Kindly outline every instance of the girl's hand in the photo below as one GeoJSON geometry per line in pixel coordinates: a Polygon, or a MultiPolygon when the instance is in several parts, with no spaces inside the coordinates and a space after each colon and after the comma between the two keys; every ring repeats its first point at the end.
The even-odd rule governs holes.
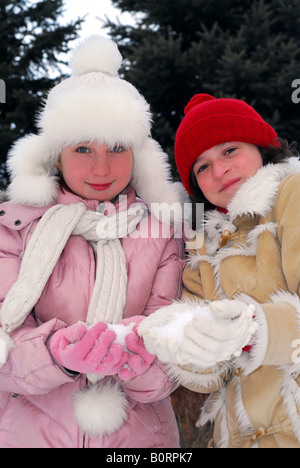
{"type": "Polygon", "coordinates": [[[156,356],[148,352],[144,344],[143,340],[138,334],[137,330],[138,326],[145,318],[144,316],[135,316],[127,319],[122,320],[121,325],[128,327],[128,332],[125,336],[125,347],[128,351],[129,355],[128,359],[125,365],[123,365],[118,374],[121,379],[125,381],[142,374],[147,370],[154,360],[156,356]]]}
{"type": "Polygon", "coordinates": [[[124,320],[119,324],[108,324],[104,322],[100,322],[90,328],[87,327],[85,323],[79,322],[65,329],[60,330],[54,334],[50,341],[50,350],[54,359],[62,366],[67,369],[86,374],[109,375],[118,375],[121,379],[125,381],[142,374],[149,368],[156,356],[150,354],[146,349],[142,340],[137,333],[137,326],[145,318],[142,316],[135,316],[124,320]]]}
{"type": "Polygon", "coordinates": [[[148,351],[156,354],[162,362],[199,369],[206,369],[240,354],[242,350],[250,341],[258,326],[253,318],[255,307],[236,300],[223,300],[208,304],[196,302],[178,302],[159,310],[144,320],[138,328],[139,333],[143,338],[148,351]]]}
{"type": "Polygon", "coordinates": [[[109,329],[106,323],[100,322],[90,328],[88,328],[84,322],[79,322],[71,326],[56,332],[52,337],[50,343],[50,350],[55,360],[66,369],[86,374],[111,375],[115,374],[128,358],[128,354],[126,354],[122,345],[114,342],[116,335],[114,331],[109,329]]]}

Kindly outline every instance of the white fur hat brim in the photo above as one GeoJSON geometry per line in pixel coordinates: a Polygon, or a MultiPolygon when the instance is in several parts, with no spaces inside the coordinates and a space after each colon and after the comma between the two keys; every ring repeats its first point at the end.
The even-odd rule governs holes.
{"type": "Polygon", "coordinates": [[[149,105],[130,84],[118,78],[110,77],[100,73],[91,73],[82,77],[73,77],[69,79],[71,85],[67,80],[50,92],[46,105],[40,114],[37,124],[41,133],[45,135],[52,147],[52,151],[58,156],[64,147],[82,142],[96,141],[113,146],[117,143],[133,148],[141,146],[149,135],[151,130],[151,117],[149,105]]]}
{"type": "Polygon", "coordinates": [[[132,184],[140,197],[146,202],[149,207],[152,214],[163,223],[176,222],[180,223],[183,219],[184,215],[184,203],[188,201],[188,196],[183,186],[180,182],[173,182],[167,154],[163,152],[159,144],[151,138],[148,138],[141,149],[134,155],[134,166],[132,180],[132,184]]]}
{"type": "Polygon", "coordinates": [[[11,182],[7,190],[7,194],[10,201],[17,204],[23,204],[43,207],[48,205],[56,200],[58,193],[58,181],[56,165],[51,156],[51,149],[48,144],[47,139],[40,135],[31,134],[22,138],[16,142],[10,151],[8,156],[7,169],[11,176],[11,182]]]}

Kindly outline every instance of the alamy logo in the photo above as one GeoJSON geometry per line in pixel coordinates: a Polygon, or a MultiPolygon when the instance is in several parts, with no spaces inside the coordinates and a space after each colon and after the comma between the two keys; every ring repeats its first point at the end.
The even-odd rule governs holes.
{"type": "MultiPolygon", "coordinates": [[[[188,249],[197,249],[201,248],[204,242],[204,205],[199,203],[195,206],[194,213],[191,203],[185,203],[182,205],[178,203],[169,204],[165,203],[152,203],[150,207],[150,214],[145,206],[143,207],[139,204],[132,204],[127,211],[118,211],[112,208],[112,212],[108,215],[100,218],[96,228],[96,233],[100,239],[121,238],[128,234],[132,238],[142,238],[147,239],[164,238],[168,239],[172,237],[185,239],[188,249]],[[139,227],[131,229],[130,225],[139,216],[139,227]],[[141,222],[143,218],[148,219],[148,214],[153,217],[152,222],[141,222]]],[[[127,199],[127,195],[120,195],[119,202],[121,206],[128,206],[127,199]]],[[[101,203],[98,208],[99,216],[103,215],[105,207],[105,203],[101,203]]]]}
{"type": "Polygon", "coordinates": [[[298,104],[300,101],[300,79],[295,79],[292,83],[292,87],[297,89],[293,92],[291,97],[294,104],[298,104]]]}
{"type": "Polygon", "coordinates": [[[292,348],[296,348],[294,352],[292,354],[292,360],[294,364],[300,364],[300,339],[295,339],[292,344],[292,348]]]}
{"type": "Polygon", "coordinates": [[[4,80],[0,79],[0,104],[2,104],[6,103],[6,85],[4,80]]]}

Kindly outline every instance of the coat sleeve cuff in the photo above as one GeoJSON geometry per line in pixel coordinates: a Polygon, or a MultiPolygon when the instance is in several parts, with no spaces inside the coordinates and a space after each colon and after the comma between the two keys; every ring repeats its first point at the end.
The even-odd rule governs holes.
{"type": "Polygon", "coordinates": [[[70,377],[75,378],[76,378],[81,375],[79,372],[73,371],[62,366],[54,357],[51,352],[50,346],[50,342],[52,337],[56,332],[57,331],[53,331],[49,336],[46,342],[46,346],[51,357],[55,365],[60,368],[62,372],[63,372],[70,377]]]}
{"type": "Polygon", "coordinates": [[[267,320],[263,309],[261,305],[250,297],[246,295],[242,295],[237,297],[237,299],[248,304],[255,304],[255,319],[259,326],[259,327],[254,336],[252,337],[250,350],[242,352],[242,353],[239,357],[234,359],[234,367],[241,369],[245,375],[249,375],[261,366],[264,360],[266,353],[268,345],[269,337],[267,320]]]}
{"type": "MultiPolygon", "coordinates": [[[[246,302],[255,304],[256,308],[255,314],[259,327],[254,337],[250,352],[243,352],[241,356],[235,360],[235,366],[242,368],[245,375],[248,375],[263,365],[292,367],[296,372],[295,364],[292,357],[296,354],[293,345],[300,337],[300,301],[298,295],[287,292],[280,291],[272,295],[269,303],[259,304],[250,297],[242,295],[239,299],[246,302]]],[[[300,364],[298,364],[298,371],[300,368],[300,364]]]]}
{"type": "Polygon", "coordinates": [[[168,372],[171,378],[176,380],[181,385],[189,389],[198,393],[211,393],[217,391],[225,385],[228,380],[232,369],[231,363],[228,362],[224,363],[218,364],[210,369],[202,370],[197,370],[190,368],[177,366],[176,364],[168,365],[168,372]]]}

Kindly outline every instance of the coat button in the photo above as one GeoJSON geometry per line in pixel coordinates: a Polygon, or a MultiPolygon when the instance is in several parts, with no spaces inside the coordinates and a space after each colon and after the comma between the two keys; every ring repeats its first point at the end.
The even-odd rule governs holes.
{"type": "Polygon", "coordinates": [[[21,225],[22,221],[21,223],[21,220],[17,220],[13,223],[17,226],[21,225]]]}
{"type": "Polygon", "coordinates": [[[220,237],[219,242],[219,247],[221,248],[225,246],[226,246],[230,239],[232,234],[230,231],[226,230],[224,230],[224,231],[220,237]]]}
{"type": "Polygon", "coordinates": [[[3,216],[7,213],[3,210],[0,211],[0,216],[3,216]]]}
{"type": "Polygon", "coordinates": [[[265,428],[261,427],[259,427],[255,433],[251,437],[251,441],[255,442],[256,441],[258,440],[265,435],[266,435],[267,431],[265,428]]]}

